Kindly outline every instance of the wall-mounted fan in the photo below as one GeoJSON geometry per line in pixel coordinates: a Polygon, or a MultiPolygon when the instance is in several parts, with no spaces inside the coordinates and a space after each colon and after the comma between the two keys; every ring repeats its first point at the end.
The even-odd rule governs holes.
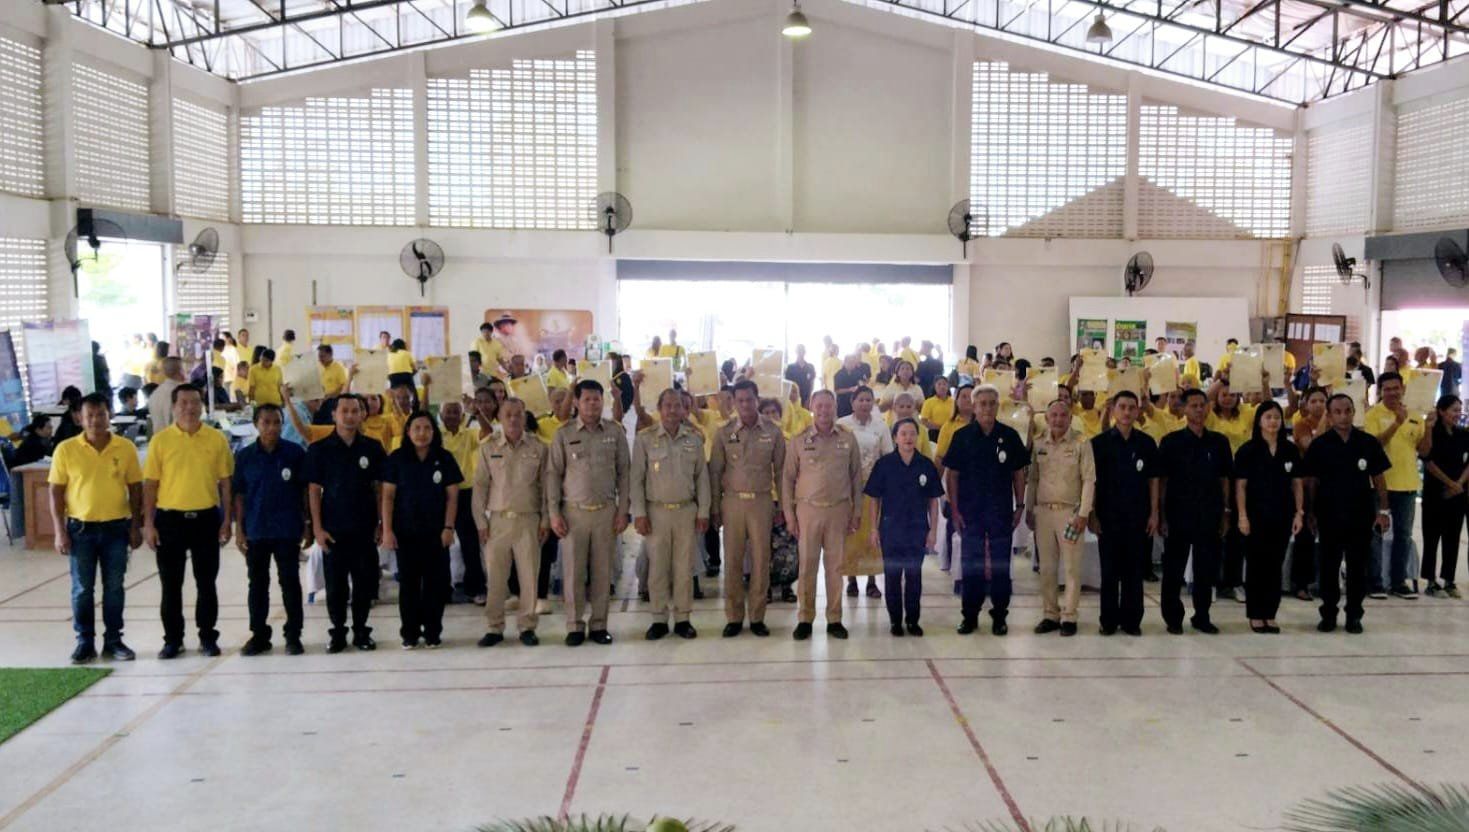
{"type": "Polygon", "coordinates": [[[187,257],[180,260],[177,268],[181,270],[185,267],[196,273],[206,272],[213,265],[219,250],[219,236],[217,230],[211,227],[206,227],[199,232],[194,240],[187,246],[187,257]]]}
{"type": "Polygon", "coordinates": [[[126,242],[126,233],[121,226],[109,220],[92,217],[89,212],[84,215],[79,214],[78,223],[67,235],[64,242],[64,253],[73,277],[73,295],[79,297],[78,271],[86,259],[94,262],[98,259],[103,240],[126,242]],[[87,247],[87,252],[80,249],[83,244],[87,247]]]}
{"type": "Polygon", "coordinates": [[[947,218],[947,225],[949,233],[961,241],[961,250],[963,257],[967,259],[967,242],[974,238],[975,218],[971,210],[970,200],[966,199],[958,202],[951,208],[947,218]]]}
{"type": "Polygon", "coordinates": [[[419,282],[421,295],[425,295],[428,280],[441,272],[445,261],[445,255],[440,245],[430,239],[420,238],[407,243],[400,252],[400,266],[405,274],[419,282]]]}
{"type": "Polygon", "coordinates": [[[1437,268],[1441,276],[1447,284],[1455,288],[1464,288],[1469,285],[1469,256],[1453,239],[1442,237],[1436,241],[1434,257],[1437,268]]]}
{"type": "Polygon", "coordinates": [[[1354,279],[1361,279],[1364,289],[1370,288],[1370,281],[1367,274],[1355,272],[1357,262],[1355,258],[1351,258],[1346,256],[1340,244],[1333,242],[1332,247],[1333,263],[1339,278],[1343,285],[1351,285],[1354,279]]]}
{"type": "Polygon", "coordinates": [[[612,240],[614,236],[626,230],[631,224],[633,216],[631,205],[626,197],[616,192],[605,192],[597,196],[592,207],[597,229],[608,238],[609,253],[612,253],[612,240]]]}
{"type": "Polygon", "coordinates": [[[1142,291],[1151,281],[1154,271],[1154,262],[1150,253],[1146,251],[1140,251],[1131,256],[1125,267],[1124,279],[1126,291],[1129,297],[1142,291]]]}

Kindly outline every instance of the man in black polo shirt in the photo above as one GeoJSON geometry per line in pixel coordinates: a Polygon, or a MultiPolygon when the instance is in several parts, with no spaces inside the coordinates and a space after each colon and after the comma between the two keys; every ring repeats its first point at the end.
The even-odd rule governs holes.
{"type": "Polygon", "coordinates": [[[1321,598],[1319,632],[1334,631],[1341,593],[1339,575],[1344,558],[1346,565],[1346,630],[1350,633],[1362,633],[1363,600],[1367,592],[1369,560],[1373,527],[1385,534],[1391,522],[1384,474],[1392,465],[1377,438],[1353,427],[1354,403],[1350,396],[1339,392],[1328,400],[1327,413],[1332,429],[1311,442],[1303,462],[1307,477],[1309,526],[1320,535],[1317,550],[1321,598]]]}
{"type": "Polygon", "coordinates": [[[346,612],[350,596],[352,615],[353,645],[360,650],[376,649],[367,621],[379,578],[377,546],[381,531],[379,492],[386,458],[382,446],[358,431],[366,409],[361,397],[348,393],[338,398],[333,413],[335,429],[332,434],[310,446],[306,459],[309,503],[316,543],[323,548],[328,610],[332,626],[328,651],[336,654],[346,648],[346,612]]]}
{"type": "Polygon", "coordinates": [[[1101,572],[1101,634],[1110,636],[1120,628],[1129,635],[1140,636],[1143,613],[1143,577],[1151,558],[1151,538],[1159,528],[1159,497],[1157,448],[1153,439],[1134,427],[1140,403],[1136,395],[1128,391],[1118,392],[1111,406],[1113,427],[1091,439],[1096,471],[1095,531],[1098,535],[1101,572]]]}
{"type": "Polygon", "coordinates": [[[837,410],[836,414],[838,418],[852,414],[851,400],[857,388],[863,385],[869,373],[869,369],[856,354],[852,353],[844,357],[842,367],[836,371],[833,377],[834,391],[836,395],[837,410]]]}
{"type": "Polygon", "coordinates": [[[1232,458],[1228,439],[1223,434],[1204,428],[1208,407],[1206,394],[1195,387],[1182,393],[1186,426],[1165,436],[1159,445],[1160,481],[1164,544],[1161,606],[1168,632],[1181,635],[1184,609],[1180,596],[1185,568],[1192,550],[1193,564],[1193,629],[1217,635],[1219,629],[1210,622],[1209,611],[1220,566],[1220,544],[1228,522],[1227,498],[1232,458]]]}
{"type": "Polygon", "coordinates": [[[952,505],[958,507],[953,519],[961,534],[962,618],[958,631],[961,635],[973,632],[985,597],[991,598],[992,632],[1003,636],[1007,631],[1006,619],[1012,590],[1011,555],[1013,531],[1022,520],[1029,452],[1016,431],[997,421],[999,391],[992,385],[981,385],[974,390],[975,421],[956,431],[944,459],[946,488],[952,505]]]}

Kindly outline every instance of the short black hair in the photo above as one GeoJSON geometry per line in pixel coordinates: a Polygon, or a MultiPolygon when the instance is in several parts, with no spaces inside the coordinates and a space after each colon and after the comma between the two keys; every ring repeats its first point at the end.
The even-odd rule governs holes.
{"type": "Polygon", "coordinates": [[[1204,391],[1198,388],[1189,388],[1184,390],[1180,398],[1181,402],[1186,403],[1192,398],[1197,397],[1205,399],[1207,402],[1208,396],[1204,391]]]}
{"type": "Polygon", "coordinates": [[[566,360],[568,357],[566,351],[558,348],[552,352],[552,360],[557,361],[566,360]]]}
{"type": "Polygon", "coordinates": [[[1327,405],[1328,411],[1333,402],[1339,399],[1349,402],[1355,410],[1356,405],[1355,401],[1349,394],[1342,392],[1338,392],[1328,396],[1327,405]]]}
{"type": "Polygon", "coordinates": [[[282,336],[284,341],[293,342],[297,336],[293,329],[285,329],[282,336]]]}
{"type": "Polygon", "coordinates": [[[732,394],[736,394],[741,390],[749,390],[759,399],[759,392],[758,385],[752,379],[741,379],[729,388],[732,394]]]}
{"type": "Polygon", "coordinates": [[[1236,338],[1230,337],[1232,338],[1227,339],[1226,344],[1239,344],[1239,340],[1236,338]]]}
{"type": "Polygon", "coordinates": [[[493,331],[494,327],[493,323],[487,322],[483,322],[479,327],[479,331],[484,331],[488,330],[493,331]]]}
{"type": "Polygon", "coordinates": [[[252,419],[252,423],[258,426],[261,418],[264,414],[273,412],[279,415],[282,414],[282,408],[278,405],[271,403],[263,403],[255,405],[252,419]]]}
{"type": "Polygon", "coordinates": [[[365,412],[367,409],[367,405],[365,399],[362,395],[355,393],[341,393],[333,402],[332,408],[334,412],[336,408],[342,402],[346,400],[351,400],[357,402],[360,408],[365,412]]]}
{"type": "Polygon", "coordinates": [[[105,408],[110,414],[111,410],[111,403],[110,398],[98,392],[94,392],[85,396],[80,399],[80,406],[84,407],[90,405],[105,408]]]}
{"type": "Polygon", "coordinates": [[[1130,390],[1120,390],[1113,398],[1113,402],[1119,401],[1125,398],[1130,399],[1136,403],[1140,402],[1137,394],[1130,390]]]}
{"type": "Polygon", "coordinates": [[[179,385],[172,390],[170,396],[170,400],[171,404],[176,404],[181,393],[187,393],[191,392],[202,397],[202,393],[200,389],[191,383],[185,383],[179,385]]]}
{"type": "Polygon", "coordinates": [[[469,358],[482,361],[482,356],[480,352],[476,350],[472,350],[467,353],[469,358]]]}
{"type": "Polygon", "coordinates": [[[1378,376],[1377,381],[1378,387],[1380,388],[1390,381],[1404,382],[1402,375],[1399,372],[1389,371],[1383,373],[1378,376]]]}
{"type": "Polygon", "coordinates": [[[262,360],[269,360],[274,362],[276,358],[276,354],[274,350],[266,347],[260,354],[262,360]]]}
{"type": "Polygon", "coordinates": [[[119,400],[124,400],[130,398],[135,398],[138,394],[138,390],[129,386],[125,386],[118,389],[117,394],[119,400]]]}
{"type": "Polygon", "coordinates": [[[333,347],[329,344],[323,343],[317,345],[316,350],[318,353],[325,352],[330,355],[334,354],[333,347]]]}
{"type": "Polygon", "coordinates": [[[598,381],[590,379],[584,379],[577,382],[574,391],[575,395],[579,398],[582,393],[589,391],[601,395],[605,392],[602,386],[598,381]]]}
{"type": "Polygon", "coordinates": [[[860,385],[852,392],[852,399],[854,400],[859,396],[865,393],[870,396],[876,397],[871,387],[864,385],[860,385]]]}

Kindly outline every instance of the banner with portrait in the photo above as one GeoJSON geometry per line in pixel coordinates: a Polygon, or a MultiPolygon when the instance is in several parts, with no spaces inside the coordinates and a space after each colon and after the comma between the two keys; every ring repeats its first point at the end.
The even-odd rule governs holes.
{"type": "Polygon", "coordinates": [[[484,322],[494,325],[496,337],[504,344],[508,355],[523,354],[528,365],[533,364],[536,356],[543,356],[547,365],[551,363],[551,356],[558,349],[564,350],[569,358],[575,360],[584,358],[587,338],[593,334],[593,313],[587,310],[561,309],[515,309],[493,308],[485,311],[484,322]]]}

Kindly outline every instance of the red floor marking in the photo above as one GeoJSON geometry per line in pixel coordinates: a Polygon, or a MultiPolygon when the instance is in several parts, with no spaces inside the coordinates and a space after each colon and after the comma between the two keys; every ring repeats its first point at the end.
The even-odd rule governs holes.
{"type": "Polygon", "coordinates": [[[598,684],[593,696],[584,728],[569,777],[558,817],[563,821],[568,818],[571,805],[589,745],[602,698],[611,669],[610,665],[603,665],[598,684]]]}
{"type": "Polygon", "coordinates": [[[0,600],[0,605],[7,603],[32,591],[69,575],[69,571],[54,576],[26,589],[0,600]]]}
{"type": "Polygon", "coordinates": [[[937,667],[932,660],[927,660],[927,664],[933,679],[943,694],[954,716],[961,726],[971,746],[983,764],[992,782],[1007,808],[1012,818],[1021,832],[1031,832],[1030,826],[977,737],[937,667]]]}
{"type": "Polygon", "coordinates": [[[1356,748],[1393,775],[1431,799],[1438,799],[1431,791],[1390,763],[1329,719],[1283,688],[1266,675],[1257,670],[1246,661],[1239,659],[1238,663],[1270,687],[1356,748]]]}

